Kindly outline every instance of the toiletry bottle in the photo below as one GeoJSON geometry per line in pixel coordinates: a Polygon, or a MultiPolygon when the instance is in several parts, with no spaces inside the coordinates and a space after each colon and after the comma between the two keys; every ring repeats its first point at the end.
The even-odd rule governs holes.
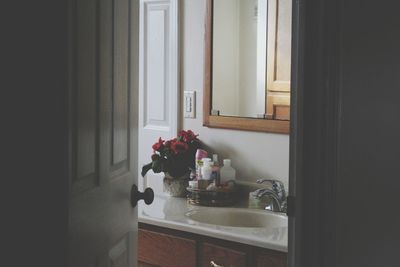
{"type": "Polygon", "coordinates": [[[202,161],[203,158],[207,157],[208,154],[207,151],[201,149],[197,149],[195,156],[195,164],[196,178],[197,180],[201,179],[201,167],[203,162],[202,161]]]}
{"type": "Polygon", "coordinates": [[[200,161],[202,161],[202,165],[200,169],[201,169],[200,173],[201,175],[201,179],[208,180],[212,179],[211,178],[212,166],[211,158],[204,158],[200,161]]]}
{"type": "Polygon", "coordinates": [[[226,183],[230,180],[236,180],[236,170],[232,167],[231,166],[231,160],[229,159],[224,159],[223,162],[223,166],[220,170],[221,181],[221,184],[225,184],[226,183]]]}
{"type": "Polygon", "coordinates": [[[220,184],[220,168],[218,160],[218,156],[217,154],[213,154],[213,162],[211,178],[214,182],[216,186],[219,186],[220,184]]]}

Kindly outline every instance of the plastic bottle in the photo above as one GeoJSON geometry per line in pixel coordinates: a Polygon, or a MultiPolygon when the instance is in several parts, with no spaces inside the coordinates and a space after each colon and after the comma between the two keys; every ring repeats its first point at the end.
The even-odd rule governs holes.
{"type": "Polygon", "coordinates": [[[223,162],[223,166],[220,170],[221,184],[225,184],[226,183],[230,180],[236,180],[236,171],[231,165],[231,160],[229,159],[224,159],[223,162]]]}
{"type": "Polygon", "coordinates": [[[203,161],[203,165],[204,164],[201,169],[202,179],[206,180],[210,180],[211,178],[212,171],[212,167],[213,163],[212,164],[211,160],[206,160],[208,161],[203,161]]]}

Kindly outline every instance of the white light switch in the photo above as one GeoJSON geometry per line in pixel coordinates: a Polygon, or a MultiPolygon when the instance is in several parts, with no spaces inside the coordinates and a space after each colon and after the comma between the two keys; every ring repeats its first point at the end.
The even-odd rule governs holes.
{"type": "Polygon", "coordinates": [[[195,118],[195,102],[196,104],[195,95],[195,91],[184,91],[184,117],[187,118],[195,118]]]}

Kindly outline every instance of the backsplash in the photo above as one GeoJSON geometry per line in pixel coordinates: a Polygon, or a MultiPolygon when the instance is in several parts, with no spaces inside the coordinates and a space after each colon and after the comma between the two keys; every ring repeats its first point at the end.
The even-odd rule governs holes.
{"type": "Polygon", "coordinates": [[[181,22],[182,20],[181,37],[182,42],[181,51],[181,89],[183,95],[183,90],[193,90],[197,92],[196,103],[196,119],[187,119],[182,117],[181,128],[186,129],[190,129],[199,134],[200,139],[208,146],[208,150],[218,153],[221,162],[223,158],[232,158],[232,165],[237,171],[237,179],[244,181],[255,182],[256,179],[263,178],[272,178],[280,180],[285,184],[286,191],[288,188],[289,162],[289,135],[276,134],[231,130],[207,128],[202,126],[203,122],[202,112],[203,102],[203,64],[205,0],[197,0],[195,1],[182,1],[181,12],[181,22]]]}

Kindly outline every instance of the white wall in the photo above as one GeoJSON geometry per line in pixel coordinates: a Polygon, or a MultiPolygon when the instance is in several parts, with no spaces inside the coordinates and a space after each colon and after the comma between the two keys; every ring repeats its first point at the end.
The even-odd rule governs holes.
{"type": "Polygon", "coordinates": [[[289,155],[289,136],[285,135],[242,131],[206,128],[202,126],[203,84],[203,70],[204,66],[203,62],[204,40],[205,4],[205,0],[186,0],[181,2],[182,39],[181,82],[181,90],[197,90],[196,106],[197,104],[196,119],[183,119],[182,124],[182,129],[190,129],[200,134],[199,138],[219,154],[221,158],[227,157],[232,158],[233,165],[237,170],[237,175],[239,179],[246,181],[253,181],[258,178],[277,178],[283,181],[288,189],[289,155]]]}

